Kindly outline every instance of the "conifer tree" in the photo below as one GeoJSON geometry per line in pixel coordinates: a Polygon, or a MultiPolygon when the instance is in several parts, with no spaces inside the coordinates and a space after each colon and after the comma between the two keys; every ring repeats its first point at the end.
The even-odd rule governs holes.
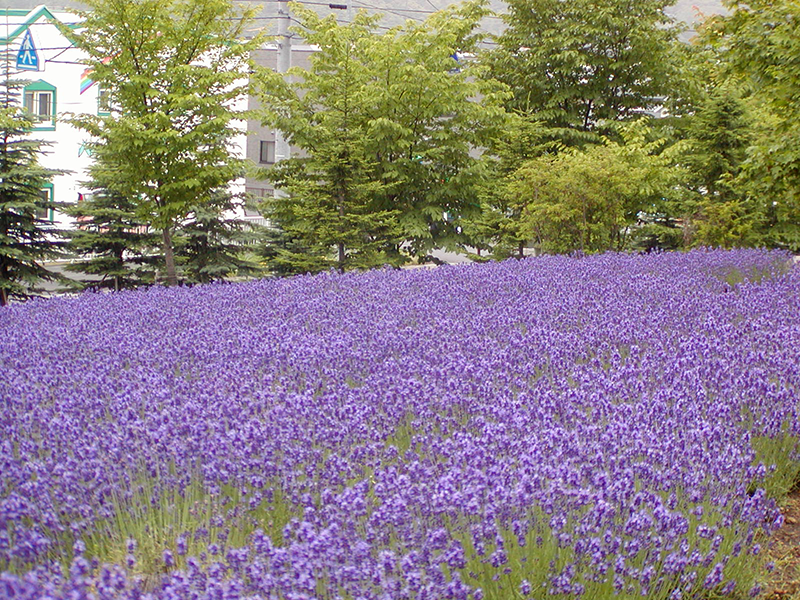
{"type": "Polygon", "coordinates": [[[68,248],[71,252],[89,257],[68,266],[68,270],[99,277],[99,281],[92,281],[92,287],[108,288],[117,291],[152,282],[154,265],[159,256],[153,256],[158,247],[158,239],[141,217],[137,216],[135,202],[117,194],[99,191],[85,200],[67,208],[65,212],[76,219],[75,227],[69,234],[68,248]]]}
{"type": "Polygon", "coordinates": [[[58,279],[57,275],[43,266],[44,260],[59,256],[59,233],[50,225],[50,212],[56,208],[42,191],[58,171],[42,167],[38,162],[46,144],[30,137],[32,122],[21,110],[19,100],[19,90],[23,83],[7,78],[0,83],[0,179],[0,306],[6,305],[11,298],[25,298],[32,294],[36,281],[58,279]]]}
{"type": "Polygon", "coordinates": [[[177,256],[185,281],[192,283],[207,283],[212,281],[221,280],[233,275],[245,276],[257,274],[260,270],[260,265],[252,260],[242,257],[247,248],[260,238],[260,230],[249,223],[229,215],[234,214],[235,197],[226,191],[218,191],[214,194],[216,201],[210,204],[201,204],[194,209],[189,218],[176,229],[175,243],[177,256]]]}
{"type": "Polygon", "coordinates": [[[744,102],[730,86],[716,86],[711,89],[694,114],[689,118],[687,151],[683,160],[692,175],[688,188],[689,196],[684,205],[684,226],[685,240],[688,245],[729,247],[753,245],[759,242],[759,222],[763,217],[758,205],[749,201],[737,182],[753,133],[753,126],[744,102]]]}

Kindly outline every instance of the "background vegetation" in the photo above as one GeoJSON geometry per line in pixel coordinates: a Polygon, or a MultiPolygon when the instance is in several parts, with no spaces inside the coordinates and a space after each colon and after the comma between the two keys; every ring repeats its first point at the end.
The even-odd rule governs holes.
{"type": "MultiPolygon", "coordinates": [[[[477,0],[387,30],[364,12],[345,25],[294,4],[296,34],[319,47],[308,70],[294,68],[289,79],[251,63],[250,54],[264,39],[243,37],[254,15],[228,1],[91,0],[83,30],[65,32],[86,52],[95,77],[108,93],[109,115],[73,120],[94,137],[91,200],[65,209],[81,225],[71,233],[67,251],[87,258],[72,268],[100,277],[99,285],[117,289],[162,280],[168,284],[209,281],[237,275],[359,269],[424,260],[436,248],[460,251],[482,259],[532,254],[748,246],[800,251],[800,102],[797,98],[800,46],[795,33],[800,10],[795,2],[727,2],[728,15],[708,18],[690,44],[679,40],[682,29],[666,15],[667,0],[584,1],[510,0],[503,32],[491,39],[478,28],[488,6],[477,0]],[[234,121],[247,116],[282,131],[299,153],[258,174],[283,190],[258,206],[271,225],[259,231],[231,217],[249,200],[229,191],[248,166],[233,154],[234,121]],[[250,92],[262,107],[254,114],[238,110],[235,99],[250,92]]],[[[41,271],[42,252],[57,250],[55,236],[43,233],[44,247],[8,226],[1,239],[35,269],[2,271],[3,288],[24,296],[41,271]]],[[[10,198],[3,203],[4,221],[32,218],[35,204],[15,205],[10,198]]],[[[26,127],[13,93],[5,92],[5,110],[24,136],[26,127]]],[[[32,174],[39,144],[30,141],[32,174]]],[[[14,140],[5,136],[0,149],[7,154],[14,140]]]]}

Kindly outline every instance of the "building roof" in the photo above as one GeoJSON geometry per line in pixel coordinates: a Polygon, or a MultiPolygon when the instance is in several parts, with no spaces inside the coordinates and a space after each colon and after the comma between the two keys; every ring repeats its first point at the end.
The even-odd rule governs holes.
{"type": "Polygon", "coordinates": [[[16,40],[19,36],[23,35],[28,28],[44,18],[51,22],[57,21],[63,22],[73,16],[71,13],[52,10],[43,5],[38,5],[32,9],[8,8],[0,8],[0,45],[7,45],[16,40]]]}

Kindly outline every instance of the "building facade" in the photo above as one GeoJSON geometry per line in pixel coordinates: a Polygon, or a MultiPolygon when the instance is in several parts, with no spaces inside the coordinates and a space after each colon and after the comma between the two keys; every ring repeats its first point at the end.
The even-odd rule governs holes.
{"type": "MultiPolygon", "coordinates": [[[[30,9],[0,9],[0,43],[2,50],[4,75],[6,79],[19,81],[21,87],[19,100],[34,122],[32,137],[46,142],[45,153],[39,158],[42,166],[62,171],[43,191],[51,201],[71,203],[80,201],[88,191],[83,184],[91,158],[86,149],[87,134],[70,125],[68,118],[75,114],[96,114],[102,110],[101,91],[90,79],[85,65],[80,62],[81,54],[62,33],[56,23],[72,27],[77,26],[78,16],[64,11],[52,11],[43,5],[30,9]]],[[[41,217],[60,227],[71,226],[69,217],[51,208],[41,217]]]]}
{"type": "MultiPolygon", "coordinates": [[[[87,146],[88,134],[69,124],[70,116],[82,114],[106,114],[103,90],[91,80],[90,70],[82,63],[82,52],[72,45],[57,26],[78,27],[80,18],[68,9],[58,10],[41,5],[34,8],[0,8],[0,41],[6,63],[3,67],[8,78],[19,81],[24,85],[20,100],[25,110],[34,118],[33,138],[46,141],[45,153],[39,158],[42,166],[62,171],[43,192],[55,203],[76,203],[87,197],[90,191],[85,182],[92,158],[87,146]]],[[[277,131],[264,127],[256,118],[240,124],[242,132],[235,140],[236,154],[247,159],[257,166],[267,168],[283,157],[276,151],[277,131]]],[[[235,192],[246,191],[254,201],[276,193],[270,183],[251,176],[233,184],[235,192]]],[[[270,43],[255,53],[254,59],[263,66],[276,69],[281,47],[276,43],[270,43]]],[[[309,66],[309,58],[316,49],[310,45],[294,44],[290,50],[290,64],[304,67],[309,66]]],[[[51,208],[43,217],[59,229],[75,226],[69,216],[51,208]]],[[[236,217],[263,224],[264,220],[255,208],[248,208],[236,217]]],[[[241,108],[256,109],[259,101],[252,97],[241,99],[241,108]]]]}

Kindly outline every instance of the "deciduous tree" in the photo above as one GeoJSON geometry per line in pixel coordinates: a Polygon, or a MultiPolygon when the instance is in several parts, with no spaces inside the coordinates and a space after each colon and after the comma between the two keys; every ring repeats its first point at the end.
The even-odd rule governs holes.
{"type": "Polygon", "coordinates": [[[800,251],[800,126],[800,47],[800,4],[790,0],[750,0],[746,2],[731,0],[727,5],[732,14],[718,18],[709,26],[707,35],[713,38],[730,75],[738,75],[747,89],[752,90],[754,102],[758,104],[756,134],[748,152],[740,180],[752,202],[761,203],[765,217],[763,237],[770,244],[800,251]]]}
{"type": "Polygon", "coordinates": [[[554,154],[547,154],[526,162],[507,179],[505,192],[520,209],[520,233],[533,241],[539,251],[549,253],[581,252],[585,253],[627,249],[638,227],[646,223],[645,216],[659,211],[665,198],[675,193],[683,171],[674,166],[677,147],[673,145],[665,152],[665,141],[659,138],[651,139],[646,120],[621,127],[622,143],[606,139],[605,144],[592,146],[584,150],[570,149],[554,154]]]}
{"type": "Polygon", "coordinates": [[[410,23],[383,33],[377,33],[375,20],[360,13],[350,25],[338,25],[333,18],[323,19],[298,5],[292,6],[301,23],[300,34],[321,50],[312,57],[310,70],[292,69],[293,82],[287,83],[275,73],[264,76],[261,95],[264,122],[285,132],[290,142],[304,153],[275,168],[270,177],[290,195],[269,201],[267,211],[276,224],[290,234],[291,243],[283,247],[306,248],[306,253],[279,251],[277,257],[296,261],[299,271],[334,266],[343,268],[402,262],[403,254],[422,255],[435,246],[454,246],[463,239],[460,220],[479,209],[478,188],[488,175],[482,161],[473,153],[500,130],[505,117],[501,104],[503,87],[480,77],[479,65],[456,57],[476,49],[475,27],[486,11],[484,4],[472,2],[431,16],[423,23],[410,23]]]}
{"type": "Polygon", "coordinates": [[[74,122],[92,135],[94,163],[90,169],[91,187],[136,204],[136,215],[160,233],[168,285],[178,282],[173,239],[177,227],[199,205],[213,205],[211,196],[240,175],[242,162],[234,153],[235,119],[242,116],[235,103],[247,92],[251,50],[260,45],[260,38],[245,40],[242,35],[254,12],[250,9],[241,9],[231,0],[87,0],[83,27],[76,32],[64,31],[87,56],[92,78],[107,92],[112,108],[110,116],[83,116],[74,122]]]}
{"type": "Polygon", "coordinates": [[[594,134],[603,121],[624,120],[682,94],[680,73],[683,62],[683,50],[677,40],[679,30],[663,10],[673,2],[667,0],[508,0],[509,10],[504,16],[507,27],[498,38],[498,47],[484,56],[492,75],[514,90],[507,107],[517,111],[534,115],[551,129],[551,136],[571,146],[599,139],[594,134]]]}

